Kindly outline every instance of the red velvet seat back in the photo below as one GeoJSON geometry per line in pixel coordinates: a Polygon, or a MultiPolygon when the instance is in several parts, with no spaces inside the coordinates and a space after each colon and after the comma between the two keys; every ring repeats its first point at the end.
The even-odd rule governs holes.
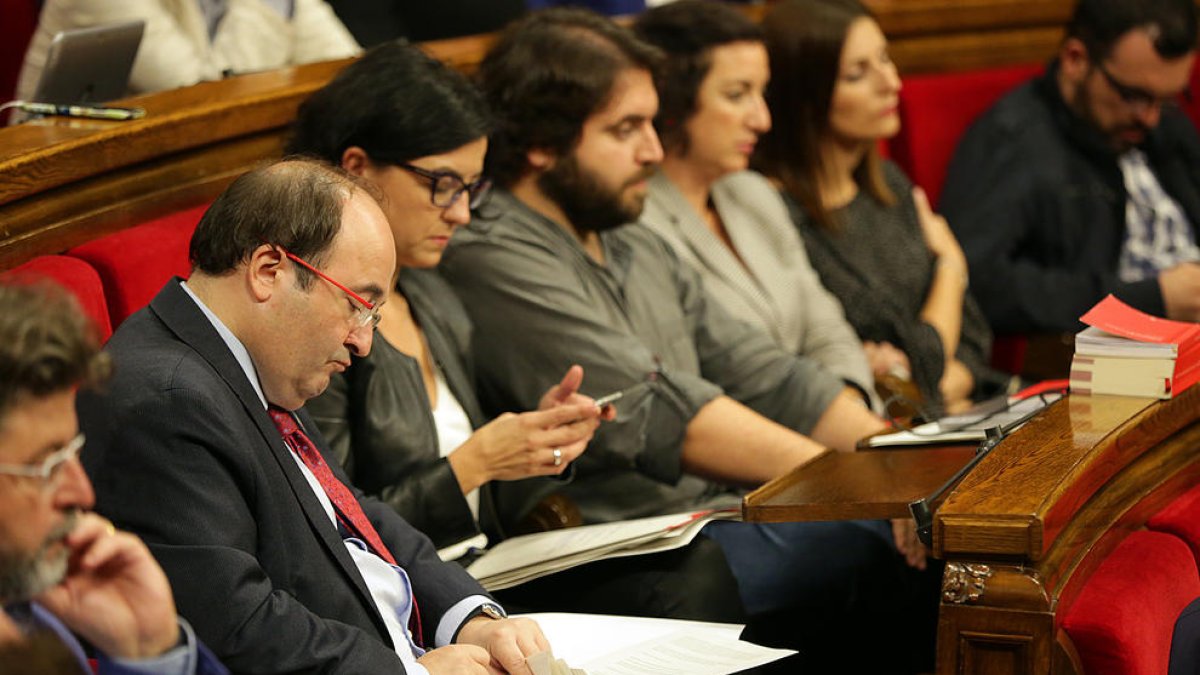
{"type": "Polygon", "coordinates": [[[34,258],[19,266],[4,272],[3,279],[7,281],[25,282],[49,280],[61,285],[74,295],[84,312],[95,323],[101,340],[107,340],[112,332],[109,311],[102,283],[95,269],[85,262],[75,258],[56,255],[47,255],[34,258]]]}
{"type": "Polygon", "coordinates": [[[1042,71],[1042,64],[1023,65],[961,73],[922,75],[905,78],[900,95],[899,109],[902,121],[901,132],[891,141],[891,155],[915,183],[924,188],[932,204],[937,204],[947,167],[959,139],[973,121],[1005,93],[1042,71]]]}
{"type": "Polygon", "coordinates": [[[1199,129],[1200,127],[1200,61],[1197,61],[1193,66],[1189,83],[1188,95],[1181,98],[1180,104],[1182,109],[1199,129]]]}
{"type": "Polygon", "coordinates": [[[70,250],[68,254],[86,261],[96,268],[103,283],[108,302],[112,326],[116,328],[126,318],[146,305],[171,277],[189,275],[188,248],[191,236],[207,205],[183,211],[99,238],[70,250]]]}
{"type": "Polygon", "coordinates": [[[1176,499],[1152,517],[1146,524],[1147,528],[1156,531],[1172,534],[1182,539],[1190,547],[1200,567],[1200,486],[1196,486],[1176,499]]]}
{"type": "Polygon", "coordinates": [[[1085,672],[1108,675],[1160,675],[1167,672],[1172,635],[1175,623],[1182,610],[1200,594],[1200,574],[1191,551],[1181,539],[1172,535],[1154,531],[1138,531],[1129,535],[1101,564],[1061,620],[1061,625],[1077,649],[1085,672]]]}
{"type": "MultiPolygon", "coordinates": [[[[0,0],[0,102],[8,101],[14,98],[18,78],[29,43],[36,29],[38,21],[38,3],[34,0],[0,0]]],[[[7,123],[6,113],[0,113],[0,125],[7,123]]]]}
{"type": "MultiPolygon", "coordinates": [[[[29,43],[37,29],[37,0],[0,0],[0,103],[13,100],[17,95],[17,80],[20,76],[20,67],[25,63],[25,49],[29,49],[29,43]]],[[[12,110],[6,110],[0,114],[0,126],[8,125],[8,115],[12,114],[12,110]]]]}

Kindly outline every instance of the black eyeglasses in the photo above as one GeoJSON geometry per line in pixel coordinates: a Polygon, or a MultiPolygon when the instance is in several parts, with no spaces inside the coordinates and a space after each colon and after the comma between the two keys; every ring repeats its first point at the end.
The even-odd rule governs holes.
{"type": "Polygon", "coordinates": [[[1177,95],[1163,96],[1158,96],[1144,89],[1123,83],[1112,75],[1102,63],[1094,62],[1096,69],[1102,74],[1109,85],[1126,104],[1133,108],[1144,111],[1158,107],[1172,107],[1178,105],[1178,99],[1191,100],[1190,88],[1186,88],[1177,95]]]}
{"type": "Polygon", "coordinates": [[[397,166],[431,182],[431,202],[436,207],[445,209],[454,205],[462,193],[466,192],[469,196],[468,206],[472,209],[477,208],[486,196],[492,186],[491,179],[481,178],[471,183],[466,183],[460,175],[447,171],[431,171],[405,163],[399,163],[397,166]]]}

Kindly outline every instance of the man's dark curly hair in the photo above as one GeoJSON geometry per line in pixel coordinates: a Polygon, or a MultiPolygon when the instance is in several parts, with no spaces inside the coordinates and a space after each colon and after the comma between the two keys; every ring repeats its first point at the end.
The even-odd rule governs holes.
{"type": "Polygon", "coordinates": [[[574,148],[585,120],[608,103],[618,74],[628,69],[644,69],[653,73],[661,58],[658,51],[637,39],[630,31],[589,10],[574,8],[553,8],[531,14],[507,28],[483,60],[477,77],[497,122],[491,138],[484,171],[502,186],[512,186],[527,170],[526,152],[537,148],[564,156],[574,148]]]}
{"type": "Polygon", "coordinates": [[[1197,10],[1193,0],[1080,0],[1066,30],[1066,36],[1079,39],[1087,48],[1091,57],[1101,61],[1108,58],[1116,42],[1129,31],[1139,29],[1149,31],[1156,52],[1164,59],[1177,59],[1196,49],[1197,37],[1197,10]]]}
{"type": "Polygon", "coordinates": [[[60,287],[49,282],[19,278],[5,280],[0,286],[0,420],[4,419],[13,407],[27,400],[45,397],[69,389],[99,385],[110,373],[110,360],[100,350],[98,331],[71,296],[60,287]]]}

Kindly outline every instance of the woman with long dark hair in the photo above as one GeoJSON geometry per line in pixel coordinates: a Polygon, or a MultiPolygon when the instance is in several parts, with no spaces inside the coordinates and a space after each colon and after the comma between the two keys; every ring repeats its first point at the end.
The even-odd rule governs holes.
{"type": "Polygon", "coordinates": [[[987,366],[992,336],[981,312],[968,293],[968,270],[964,255],[945,220],[932,211],[922,190],[915,188],[900,169],[880,156],[877,144],[899,132],[898,99],[901,81],[888,53],[886,39],[872,15],[858,0],[783,0],[769,12],[763,22],[773,75],[766,97],[776,123],[760,142],[754,165],[779,185],[806,245],[810,259],[826,287],[841,300],[848,319],[863,341],[875,376],[907,371],[919,389],[927,416],[968,407],[972,401],[1003,392],[1010,379],[987,366]]]}

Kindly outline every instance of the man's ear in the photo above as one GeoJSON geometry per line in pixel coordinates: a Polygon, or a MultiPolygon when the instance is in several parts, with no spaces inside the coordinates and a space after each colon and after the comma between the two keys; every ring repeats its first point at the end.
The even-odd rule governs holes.
{"type": "Polygon", "coordinates": [[[1077,86],[1083,82],[1090,72],[1092,65],[1091,57],[1087,48],[1081,40],[1072,37],[1064,40],[1059,51],[1059,65],[1061,74],[1070,82],[1077,86]]]}
{"type": "Polygon", "coordinates": [[[536,171],[543,171],[552,168],[557,159],[557,153],[541,148],[534,148],[526,151],[526,156],[529,166],[536,171]]]}
{"type": "Polygon", "coordinates": [[[350,146],[343,151],[341,159],[341,168],[347,172],[358,177],[362,177],[369,168],[371,164],[369,157],[365,150],[358,146],[350,146]]]}
{"type": "Polygon", "coordinates": [[[284,254],[280,248],[264,244],[256,248],[251,254],[248,261],[246,274],[248,287],[253,297],[256,302],[267,302],[284,282],[282,273],[284,254]]]}

